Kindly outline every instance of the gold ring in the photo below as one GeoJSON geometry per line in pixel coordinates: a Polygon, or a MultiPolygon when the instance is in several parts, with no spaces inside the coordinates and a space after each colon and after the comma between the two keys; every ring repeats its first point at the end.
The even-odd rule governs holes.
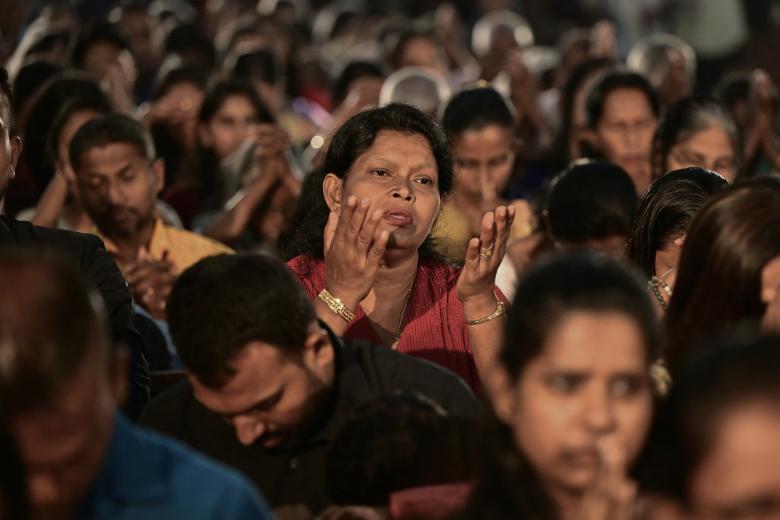
{"type": "Polygon", "coordinates": [[[493,248],[492,245],[489,249],[484,247],[480,249],[480,254],[479,252],[480,257],[485,258],[490,258],[493,254],[493,248]]]}

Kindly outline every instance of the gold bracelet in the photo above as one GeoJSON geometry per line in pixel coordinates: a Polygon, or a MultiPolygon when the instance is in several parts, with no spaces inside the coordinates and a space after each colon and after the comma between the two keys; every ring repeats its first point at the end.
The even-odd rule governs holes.
{"type": "Polygon", "coordinates": [[[506,314],[505,305],[499,300],[497,300],[497,306],[494,312],[487,316],[473,320],[467,320],[466,323],[469,326],[482,324],[493,320],[497,318],[506,314]]]}
{"type": "Polygon", "coordinates": [[[321,292],[318,295],[319,299],[323,301],[329,308],[333,312],[349,323],[355,319],[355,313],[347,308],[340,299],[333,296],[330,292],[323,288],[321,292]]]}

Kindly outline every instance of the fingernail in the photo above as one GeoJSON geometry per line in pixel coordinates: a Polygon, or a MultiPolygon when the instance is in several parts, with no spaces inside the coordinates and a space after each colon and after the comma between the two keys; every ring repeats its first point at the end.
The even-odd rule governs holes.
{"type": "Polygon", "coordinates": [[[369,204],[369,200],[367,199],[362,199],[360,202],[360,206],[365,209],[368,208],[369,204]]]}
{"type": "Polygon", "coordinates": [[[351,206],[355,206],[357,202],[357,198],[354,196],[349,196],[347,202],[348,206],[353,207],[351,206]]]}

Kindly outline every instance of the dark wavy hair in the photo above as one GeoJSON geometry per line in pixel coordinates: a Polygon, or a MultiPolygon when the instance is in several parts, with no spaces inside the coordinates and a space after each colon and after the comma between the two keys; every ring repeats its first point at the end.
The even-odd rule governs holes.
{"type": "Polygon", "coordinates": [[[300,355],[309,331],[308,326],[316,320],[313,304],[292,272],[278,259],[265,255],[236,254],[211,256],[201,260],[183,272],[175,283],[168,302],[167,311],[171,334],[184,367],[203,384],[216,389],[221,388],[235,373],[232,363],[251,341],[261,341],[292,357],[300,355]]]}
{"type": "Polygon", "coordinates": [[[652,172],[654,178],[659,178],[668,171],[668,165],[669,153],[674,146],[698,133],[715,125],[721,126],[728,135],[739,164],[741,160],[740,153],[742,148],[736,123],[724,106],[714,99],[706,97],[698,97],[694,96],[681,99],[670,106],[660,121],[653,138],[652,153],[652,172]]]}
{"type": "Polygon", "coordinates": [[[649,278],[656,275],[655,268],[656,252],[664,248],[668,242],[686,231],[691,221],[710,196],[728,185],[727,181],[715,172],[697,167],[690,167],[669,172],[653,183],[640,201],[633,230],[628,245],[628,258],[649,278]]]}
{"type": "MultiPolygon", "coordinates": [[[[412,106],[401,104],[390,104],[383,107],[365,111],[353,117],[337,130],[327,150],[322,167],[306,180],[298,204],[293,226],[295,230],[288,242],[283,256],[288,259],[304,254],[323,259],[323,235],[329,212],[322,190],[322,183],[327,173],[332,173],[342,179],[346,178],[353,164],[372,145],[380,131],[395,131],[407,134],[424,136],[428,142],[437,165],[439,194],[444,198],[451,192],[453,177],[453,164],[449,142],[444,131],[436,121],[412,106]]],[[[420,254],[425,257],[438,257],[433,249],[432,239],[428,237],[420,249],[420,254]]]]}
{"type": "Polygon", "coordinates": [[[47,138],[52,124],[52,120],[62,107],[75,100],[106,100],[106,96],[93,76],[83,72],[72,70],[67,70],[54,76],[41,87],[30,102],[30,108],[25,120],[22,124],[24,128],[24,134],[23,138],[25,145],[22,153],[35,181],[36,191],[40,197],[54,174],[54,167],[47,152],[47,138]]]}
{"type": "MultiPolygon", "coordinates": [[[[516,385],[531,361],[541,354],[550,335],[569,313],[581,311],[602,312],[620,312],[636,323],[641,334],[648,368],[660,353],[661,338],[658,331],[656,314],[640,277],[621,263],[604,255],[581,252],[555,256],[536,264],[521,279],[517,287],[513,304],[508,312],[503,347],[499,355],[499,362],[509,376],[512,386],[516,385]]],[[[486,442],[487,458],[484,474],[475,491],[469,518],[530,518],[548,520],[559,518],[556,506],[544,488],[537,471],[516,443],[511,427],[495,419],[495,436],[486,442]]]]}
{"type": "Polygon", "coordinates": [[[573,163],[551,181],[545,201],[543,213],[549,236],[552,240],[575,244],[595,239],[601,239],[614,235],[628,236],[632,229],[636,210],[637,198],[633,182],[627,173],[619,166],[606,161],[580,160],[573,163]]]}
{"type": "Polygon", "coordinates": [[[590,128],[595,129],[599,124],[603,116],[606,102],[610,94],[621,89],[639,90],[645,97],[652,112],[657,118],[660,114],[660,101],[656,90],[645,76],[638,73],[619,68],[615,68],[605,72],[596,82],[587,97],[586,106],[587,121],[590,128]]]}
{"type": "Polygon", "coordinates": [[[761,299],[761,277],[763,269],[769,261],[780,255],[780,179],[766,177],[749,180],[736,184],[716,195],[703,207],[691,223],[680,258],[675,287],[666,315],[666,330],[668,338],[667,360],[671,368],[701,341],[710,335],[727,330],[743,322],[759,322],[767,308],[761,299]]]}
{"type": "Polygon", "coordinates": [[[516,133],[516,124],[513,110],[501,94],[491,87],[478,87],[460,91],[449,100],[444,109],[441,118],[443,126],[452,137],[470,129],[478,130],[491,125],[496,125],[516,133]]]}

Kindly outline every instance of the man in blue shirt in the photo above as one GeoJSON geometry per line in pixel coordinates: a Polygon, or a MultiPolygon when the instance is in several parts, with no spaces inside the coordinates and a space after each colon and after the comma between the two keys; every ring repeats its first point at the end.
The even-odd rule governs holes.
{"type": "Polygon", "coordinates": [[[68,265],[28,253],[5,252],[0,257],[0,404],[25,469],[32,518],[125,519],[268,519],[271,515],[253,488],[238,474],[172,441],[134,427],[116,409],[126,389],[126,359],[121,350],[109,348],[107,330],[99,300],[89,295],[80,276],[68,265]]]}

